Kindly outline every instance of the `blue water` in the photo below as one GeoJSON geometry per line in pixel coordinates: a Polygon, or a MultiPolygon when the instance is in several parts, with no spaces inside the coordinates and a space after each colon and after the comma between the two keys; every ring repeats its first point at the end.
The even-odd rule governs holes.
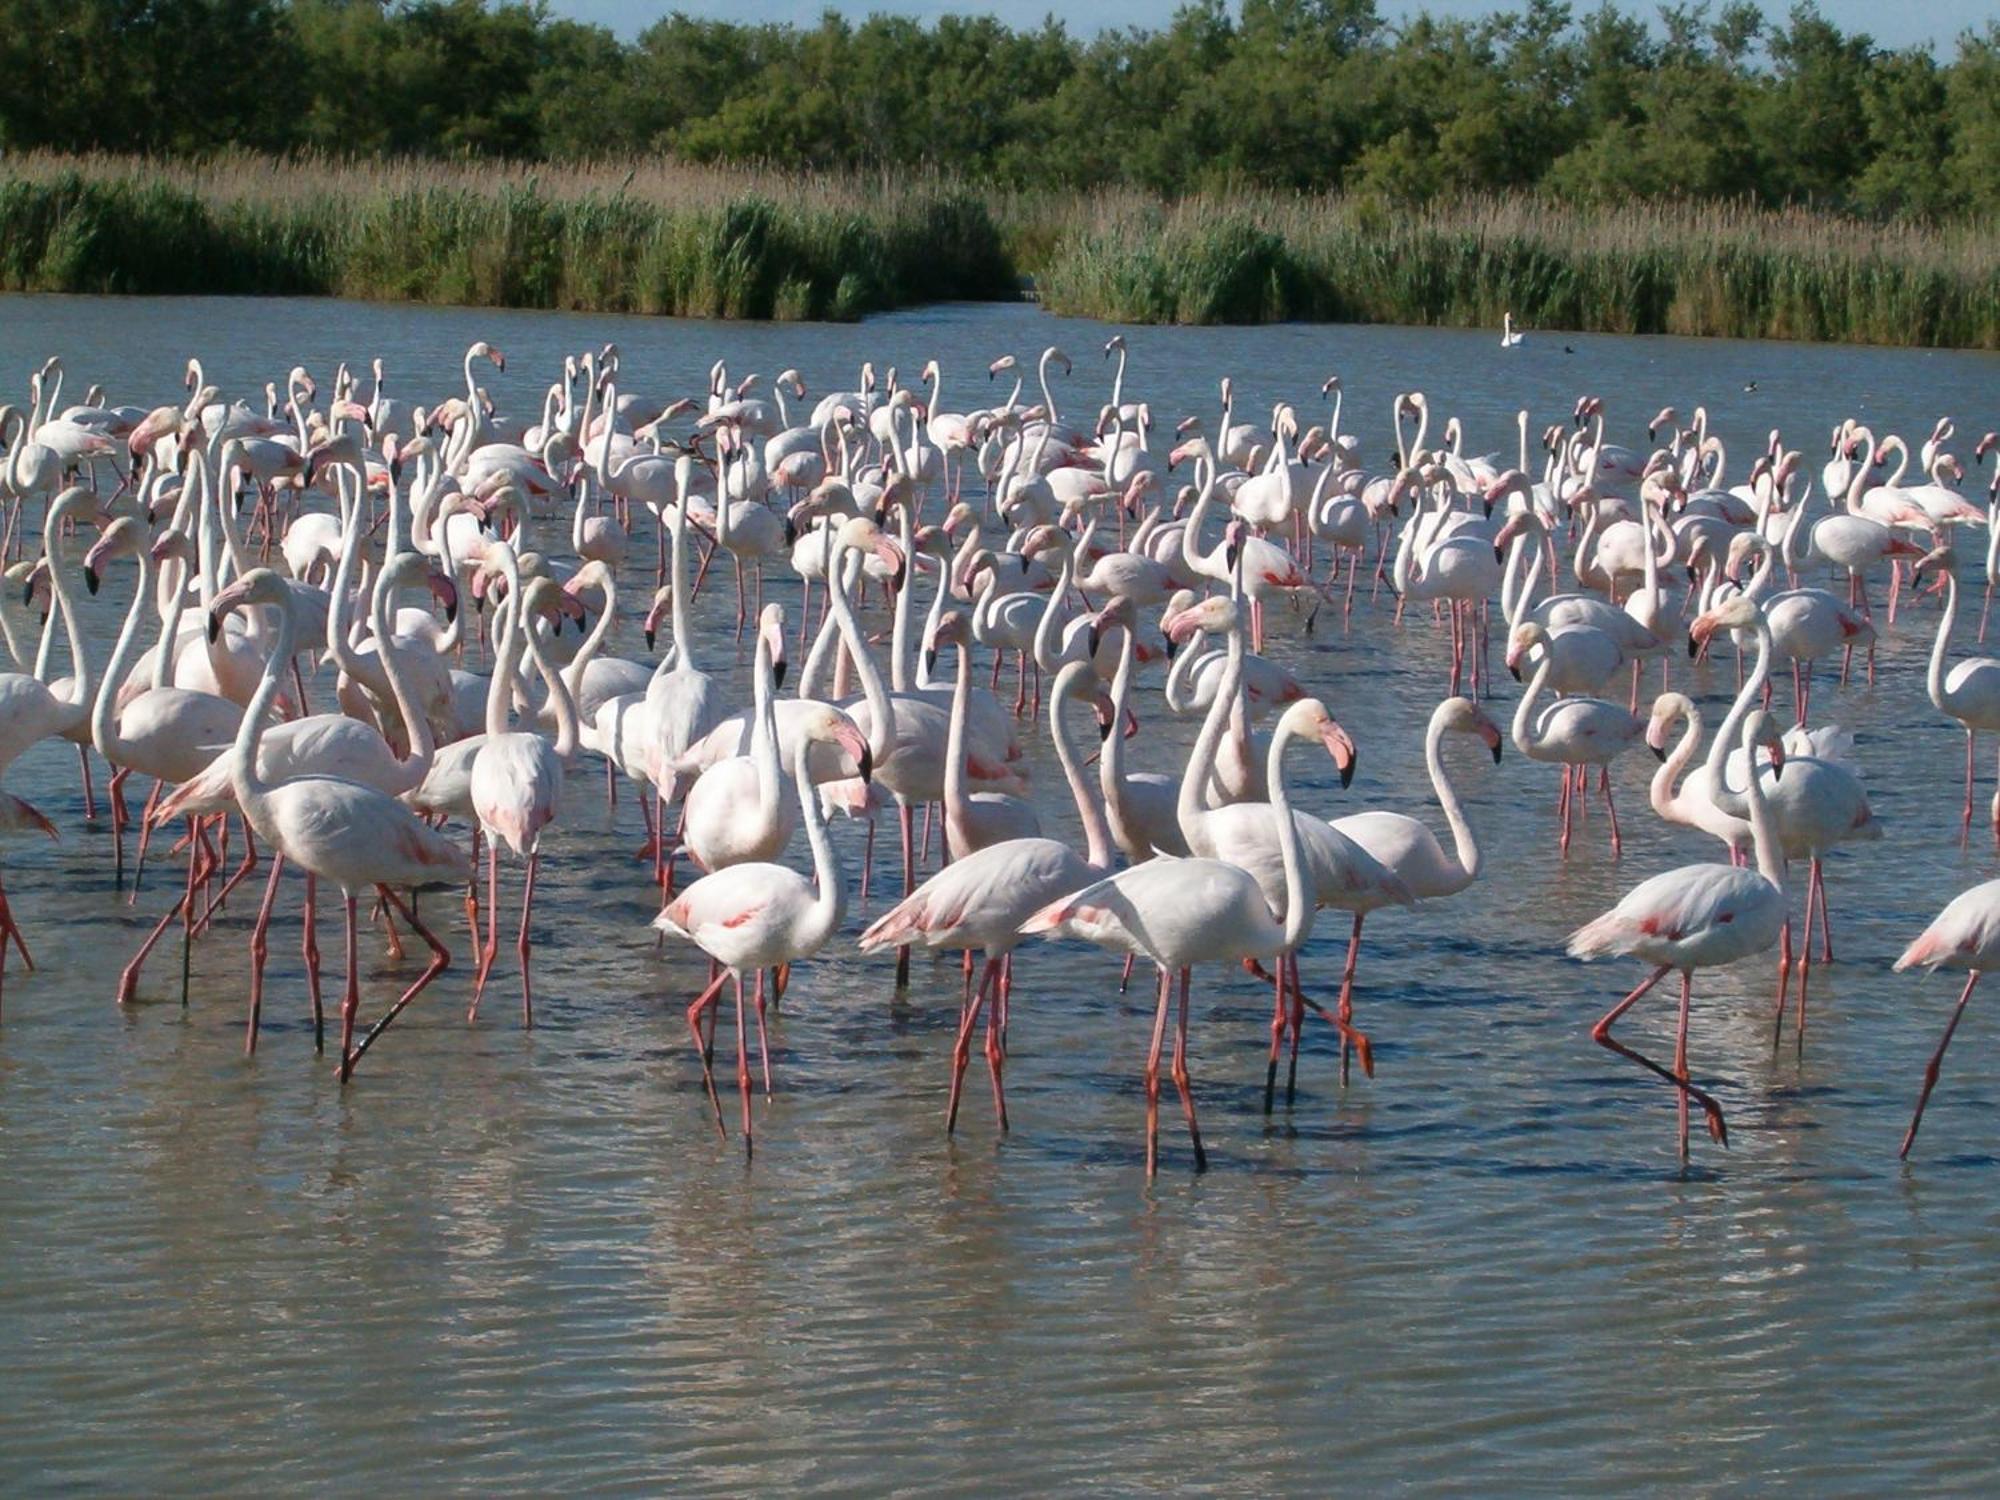
{"type": "MultiPolygon", "coordinates": [[[[1116,962],[1086,948],[1022,949],[1010,1043],[1011,1135],[997,1140],[977,1071],[955,1141],[941,1127],[958,971],[920,956],[907,994],[844,937],[798,974],[772,1037],[779,1095],[760,1109],[755,1164],[711,1125],[680,1013],[705,972],[688,950],[656,947],[631,798],[607,814],[597,762],[578,763],[539,891],[537,1026],[520,1029],[508,954],[480,1023],[466,1025],[462,960],[341,1089],[310,1046],[292,885],[277,923],[261,1050],[241,1057],[248,901],[194,949],[187,1008],[171,943],[128,1012],[111,1003],[116,971],[173,894],[158,852],[135,907],[111,889],[108,825],[84,823],[73,750],[43,745],[7,781],[58,821],[62,843],[10,843],[4,877],[40,969],[7,968],[0,1047],[0,1482],[27,1491],[951,1490],[1506,1491],[1986,1491],[1995,1465],[1999,1129],[1984,996],[1974,1000],[1910,1167],[1894,1151],[1955,986],[1887,968],[1949,894],[1996,871],[1990,836],[1957,841],[1961,735],[1921,690],[1935,610],[1926,604],[1887,635],[1874,688],[1821,686],[1814,713],[1854,728],[1888,838],[1828,862],[1838,962],[1816,972],[1806,1046],[1771,1051],[1767,959],[1700,977],[1690,1059],[1729,1113],[1732,1141],[1677,1164],[1671,1091],[1590,1043],[1587,1028],[1643,971],[1563,958],[1562,937],[1644,876],[1712,851],[1645,810],[1646,756],[1614,770],[1627,847],[1612,861],[1595,812],[1566,863],[1555,857],[1553,769],[1449,747],[1490,867],[1466,896],[1369,921],[1356,1014],[1377,1044],[1377,1077],[1340,1088],[1329,1029],[1309,1031],[1297,1103],[1263,1116],[1266,991],[1240,972],[1197,975],[1193,1064],[1211,1170],[1195,1177],[1169,1096],[1158,1182],[1142,1175],[1146,995],[1118,995],[1116,962]]],[[[846,327],[758,326],[286,301],[7,299],[0,325],[0,386],[24,400],[27,369],[50,351],[121,400],[171,400],[189,353],[230,392],[380,353],[403,395],[445,394],[472,338],[505,348],[509,371],[482,380],[508,408],[533,410],[562,353],[616,339],[633,385],[695,395],[718,355],[738,374],[797,365],[814,392],[852,384],[858,364],[945,362],[947,406],[986,402],[985,362],[1060,341],[1078,362],[1056,399],[1086,422],[1109,388],[1102,328],[1017,307],[939,307],[846,327]]],[[[1249,420],[1340,372],[1370,461],[1387,451],[1392,393],[1417,386],[1469,424],[1473,448],[1511,448],[1516,404],[1554,421],[1585,391],[1605,395],[1616,436],[1637,443],[1655,407],[1708,401],[1742,471],[1772,425],[1819,462],[1827,429],[1849,412],[1918,440],[1941,412],[1983,429],[2000,376],[1994,356],[1543,334],[1504,357],[1489,332],[1286,327],[1131,331],[1131,388],[1164,415],[1214,411],[1216,378],[1233,372],[1249,420]]],[[[1421,730],[1445,680],[1446,641],[1424,617],[1394,629],[1384,601],[1308,636],[1278,614],[1272,650],[1327,700],[1361,745],[1354,787],[1300,756],[1297,800],[1326,816],[1381,805],[1432,816],[1421,730]]],[[[1171,769],[1193,734],[1147,691],[1139,764],[1171,769]]],[[[1307,984],[1330,991],[1347,931],[1329,916],[1304,956],[1307,984]]],[[[1043,724],[1028,736],[1044,814],[1070,826],[1043,724]]],[[[1670,998],[1634,1012],[1625,1034],[1656,1055],[1672,1047],[1670,998]]],[[[362,937],[371,1010],[411,975],[362,937]]],[[[1692,678],[1714,724],[1734,684],[1727,655],[1692,678]]],[[[88,606],[100,641],[127,599],[122,579],[88,606]]],[[[852,875],[861,833],[842,825],[836,840],[852,875]]]]}

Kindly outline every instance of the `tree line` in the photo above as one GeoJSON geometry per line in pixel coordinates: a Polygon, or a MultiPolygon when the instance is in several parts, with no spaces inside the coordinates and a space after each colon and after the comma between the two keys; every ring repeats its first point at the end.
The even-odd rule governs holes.
{"type": "Polygon", "coordinates": [[[1747,3],[1665,5],[1652,23],[1608,5],[1582,13],[1550,0],[1472,20],[1384,21],[1370,0],[1192,0],[1163,27],[1078,36],[1056,20],[1016,31],[989,17],[844,19],[831,13],[809,29],[665,16],[634,41],[509,0],[0,0],[0,147],[196,155],[233,147],[285,153],[561,161],[651,155],[802,170],[938,170],[1007,189],[1131,187],[1168,196],[1234,187],[1363,193],[1395,204],[1518,189],[1585,203],[1683,197],[1802,203],[1883,217],[1933,217],[2000,209],[2000,21],[1940,49],[1886,50],[1802,4],[1773,24],[1747,3]]]}

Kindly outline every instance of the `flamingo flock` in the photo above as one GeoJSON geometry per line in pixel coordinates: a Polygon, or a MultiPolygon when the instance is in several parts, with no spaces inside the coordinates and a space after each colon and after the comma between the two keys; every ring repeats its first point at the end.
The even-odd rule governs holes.
{"type": "MultiPolygon", "coordinates": [[[[9,594],[0,604],[0,775],[44,739],[76,744],[87,820],[97,830],[94,755],[108,767],[109,859],[136,903],[151,842],[177,833],[186,873],[119,980],[118,1004],[136,1000],[155,949],[179,928],[184,1005],[191,946],[218,940],[227,901],[268,864],[247,943],[245,1051],[257,1048],[272,920],[295,870],[310,1015],[324,1047],[318,897],[338,892],[344,961],[335,1070],[344,1084],[397,1016],[447,973],[462,906],[473,1022],[489,985],[511,963],[528,1027],[543,862],[573,858],[563,821],[601,759],[607,803],[631,786],[645,834],[630,882],[658,934],[707,958],[710,978],[683,1012],[715,1127],[727,1134],[713,1051],[725,989],[732,1002],[741,1139],[750,1148],[778,1008],[804,964],[850,941],[908,982],[913,948],[963,955],[943,1123],[955,1131],[974,1045],[983,1052],[999,1131],[1018,974],[1028,1024],[1052,976],[1030,939],[1075,941],[1151,967],[1157,980],[1144,1074],[1147,1175],[1157,1171],[1163,1059],[1199,1171],[1204,1165],[1189,1036],[1196,970],[1244,968],[1271,989],[1264,1110],[1293,1105],[1308,1018],[1331,1025],[1344,1087],[1376,1057],[1354,1007],[1365,920],[1468,893],[1488,864],[1453,745],[1556,767],[1554,859],[1601,796],[1611,855],[1623,853],[1611,768],[1643,747],[1659,759],[1647,802],[1664,824],[1719,841],[1718,858],[1650,875],[1567,940],[1576,959],[1639,958],[1651,969],[1590,1035],[1674,1090],[1684,1162],[1692,1110],[1726,1144],[1725,1113],[1688,1062],[1694,973],[1776,950],[1775,1046],[1789,1014],[1802,1045],[1813,965],[1833,959],[1826,856],[1881,836],[1852,734],[1814,716],[1813,680],[1838,652],[1842,689],[1901,611],[1937,609],[1925,697],[1967,735],[1961,837],[1975,816],[1978,733],[2000,733],[2000,659],[1961,654],[1959,532],[1986,529],[1982,642],[2000,553],[2000,443],[1989,433],[1961,460],[1945,419],[1918,448],[1851,420],[1833,430],[1817,474],[1774,431],[1736,482],[1707,411],[1659,411],[1638,448],[1609,442],[1604,401],[1588,396],[1538,433],[1521,411],[1511,452],[1472,453],[1456,417],[1434,443],[1422,392],[1395,398],[1393,460],[1372,470],[1344,419],[1341,381],[1243,422],[1228,378],[1216,412],[1169,417],[1127,391],[1129,349],[1114,337],[1115,380],[1094,412],[1062,350],[987,366],[988,407],[950,411],[938,359],[912,385],[872,365],[812,406],[800,373],[735,378],[718,362],[698,398],[649,389],[609,344],[562,360],[531,423],[503,411],[478,379],[505,356],[483,340],[464,351],[461,390],[390,398],[382,361],[320,379],[296,367],[257,401],[229,398],[190,359],[184,396],[153,406],[63,402],[59,358],[29,372],[29,406],[0,405],[9,594]],[[1440,632],[1450,652],[1421,753],[1440,821],[1328,799],[1324,766],[1347,789],[1359,754],[1333,681],[1305,682],[1264,653],[1273,631],[1440,632]],[[407,932],[426,950],[422,970],[364,1025],[359,945],[376,928],[396,960],[407,932]],[[1670,974],[1681,981],[1673,1062],[1643,1055],[1612,1028],[1670,974]],[[1323,909],[1350,919],[1339,979],[1309,986],[1301,955],[1323,909]],[[1026,747],[1046,729],[1081,838],[1028,785],[1026,747]],[[1736,686],[1713,734],[1686,667],[1682,654],[1730,663],[1736,686]],[[84,625],[108,576],[131,577],[109,656],[96,660],[84,625]],[[692,606],[726,553],[735,632],[697,629],[692,606]],[[851,931],[849,913],[872,903],[876,838],[893,839],[901,884],[851,931]],[[1190,754],[1175,764],[1140,729],[1163,715],[1199,724],[1190,754]],[[1495,630],[1519,697],[1493,708],[1495,630]],[[520,867],[511,960],[500,942],[510,867],[520,867]],[[1960,488],[1991,459],[1984,499],[1960,488]],[[729,668],[748,649],[747,701],[729,668]]],[[[1902,1143],[1907,1154],[1973,987],[2000,955],[2000,880],[1959,894],[1894,965],[1968,972],[1902,1143]]],[[[0,790],[0,831],[59,836],[43,812],[0,790]]],[[[0,884],[0,961],[31,951],[0,884]]]]}

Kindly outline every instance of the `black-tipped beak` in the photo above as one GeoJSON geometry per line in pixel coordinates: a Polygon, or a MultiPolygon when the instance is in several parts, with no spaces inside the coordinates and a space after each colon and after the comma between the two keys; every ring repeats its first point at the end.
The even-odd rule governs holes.
{"type": "Polygon", "coordinates": [[[865,783],[872,782],[873,764],[872,749],[864,744],[860,761],[859,771],[860,779],[865,783]]]}
{"type": "Polygon", "coordinates": [[[1505,554],[1504,550],[1497,542],[1494,547],[1494,555],[1496,563],[1504,564],[1505,560],[1505,554]]]}
{"type": "Polygon", "coordinates": [[[1649,749],[1651,749],[1657,760],[1663,763],[1667,757],[1667,751],[1664,745],[1660,746],[1653,746],[1649,744],[1649,749]]]}
{"type": "Polygon", "coordinates": [[[900,592],[903,588],[907,579],[907,563],[901,563],[897,568],[890,581],[891,590],[900,592]]]}
{"type": "Polygon", "coordinates": [[[937,650],[933,647],[927,647],[924,652],[923,660],[926,676],[934,674],[937,664],[937,650]]]}
{"type": "Polygon", "coordinates": [[[1171,662],[1175,659],[1178,649],[1178,644],[1170,635],[1166,640],[1165,652],[1167,661],[1171,662]]]}
{"type": "Polygon", "coordinates": [[[1502,762],[1502,744],[1497,741],[1491,746],[1491,752],[1493,761],[1496,765],[1502,762]]]}
{"type": "Polygon", "coordinates": [[[1102,634],[1099,626],[1094,621],[1088,629],[1088,655],[1094,659],[1097,655],[1101,646],[1102,634]]]}
{"type": "Polygon", "coordinates": [[[796,543],[798,534],[795,521],[788,515],[785,519],[783,532],[785,545],[789,548],[796,543]]]}
{"type": "Polygon", "coordinates": [[[1358,762],[1358,754],[1350,756],[1346,763],[1340,766],[1340,782],[1343,789],[1350,787],[1355,774],[1356,766],[1358,762]]]}
{"type": "Polygon", "coordinates": [[[654,628],[648,627],[643,631],[646,647],[649,653],[655,649],[655,640],[656,632],[654,628]]]}
{"type": "Polygon", "coordinates": [[[1232,571],[1237,566],[1241,555],[1241,545],[1236,543],[1230,543],[1227,548],[1225,554],[1225,563],[1232,571]]]}
{"type": "Polygon", "coordinates": [[[24,585],[22,596],[22,604],[24,608],[32,604],[33,600],[33,582],[31,577],[24,585]]]}
{"type": "Polygon", "coordinates": [[[88,593],[94,596],[99,592],[100,584],[100,577],[94,567],[86,565],[83,571],[84,579],[88,593]]]}
{"type": "Polygon", "coordinates": [[[211,645],[218,641],[223,632],[224,622],[221,614],[211,611],[208,622],[208,640],[211,645]]]}
{"type": "Polygon", "coordinates": [[[1486,497],[1483,502],[1484,516],[1490,519],[1493,511],[1495,502],[1491,497],[1486,497]]]}
{"type": "Polygon", "coordinates": [[[788,663],[782,658],[775,661],[772,666],[774,688],[782,689],[785,680],[788,663]]]}
{"type": "Polygon", "coordinates": [[[1100,742],[1108,741],[1115,727],[1115,722],[1100,722],[1098,727],[1100,742]]]}
{"type": "Polygon", "coordinates": [[[1700,647],[1700,642],[1690,633],[1688,640],[1688,656],[1692,659],[1699,657],[1700,647]]]}

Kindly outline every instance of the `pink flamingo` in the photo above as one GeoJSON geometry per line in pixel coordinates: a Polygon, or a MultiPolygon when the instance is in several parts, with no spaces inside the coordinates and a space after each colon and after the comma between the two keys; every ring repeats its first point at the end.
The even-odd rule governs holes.
{"type": "Polygon", "coordinates": [[[1021,935],[1075,936],[1101,947],[1148,957],[1159,971],[1158,997],[1146,1071],[1148,1177],[1157,1172],[1159,1071],[1174,974],[1179,974],[1179,1007],[1172,1071],[1191,1139],[1196,1170],[1205,1170],[1206,1158],[1195,1114],[1187,1056],[1191,969],[1196,964],[1272,957],[1282,963],[1309,935],[1315,914],[1298,828],[1308,820],[1292,817],[1281,760],[1291,741],[1309,734],[1320,739],[1338,764],[1351,765],[1352,743],[1318,700],[1306,698],[1288,708],[1273,731],[1267,770],[1284,881],[1283,921],[1255,877],[1238,865],[1214,858],[1158,856],[1074,891],[1029,916],[1020,926],[1021,935]]]}
{"type": "Polygon", "coordinates": [[[470,768],[470,792],[476,815],[488,841],[488,934],[475,984],[470,1016],[474,1016],[498,951],[499,846],[502,841],[526,863],[522,911],[517,946],[520,961],[524,1025],[532,1026],[531,939],[532,904],[539,863],[541,833],[558,818],[564,769],[578,742],[578,721],[567,686],[546,664],[541,645],[531,629],[538,593],[560,593],[559,586],[544,577],[531,580],[525,588],[511,547],[496,547],[497,560],[508,584],[509,599],[515,600],[494,672],[495,690],[489,695],[486,737],[470,768]],[[549,685],[558,730],[553,738],[533,731],[509,730],[506,686],[515,680],[524,651],[534,656],[549,685]]]}
{"type": "MultiPolygon", "coordinates": [[[[692,942],[723,967],[688,1008],[687,1018],[719,1129],[723,1129],[720,1104],[711,1066],[712,1050],[701,1029],[702,1015],[718,1001],[725,977],[734,980],[739,1089],[746,1156],[753,1150],[751,1088],[743,998],[743,972],[754,969],[761,1034],[766,969],[788,970],[791,963],[817,953],[840,926],[845,910],[844,875],[831,843],[808,765],[816,735],[801,735],[793,756],[794,784],[813,857],[813,877],[810,881],[785,866],[760,862],[738,863],[694,882],[664,908],[654,922],[654,928],[692,942]]],[[[864,747],[860,772],[865,781],[872,770],[864,747]]],[[[833,710],[826,709],[825,735],[833,736],[833,710]]],[[[769,1090],[768,1051],[763,1058],[767,1095],[769,1090]]]]}
{"type": "MultiPolygon", "coordinates": [[[[907,945],[914,939],[931,948],[980,949],[985,959],[978,983],[962,1000],[946,1119],[948,1133],[954,1129],[963,1079],[980,1010],[990,1002],[985,1047],[1000,1130],[1008,1129],[1002,1078],[1007,990],[1013,949],[1023,933],[1021,922],[1049,902],[1098,878],[1111,868],[1110,836],[1104,812],[1063,720],[1064,703],[1094,693],[1093,670],[1086,662],[1069,662],[1058,673],[1050,703],[1051,729],[1056,751],[1083,824],[1087,848],[1081,857],[1063,841],[1037,836],[1009,838],[969,852],[951,862],[868,928],[858,944],[863,952],[907,945]]],[[[962,665],[958,681],[965,683],[967,675],[962,665]]]]}
{"type": "Polygon", "coordinates": [[[1918,966],[1930,972],[1945,968],[1969,971],[1967,979],[1941,1039],[1929,1061],[1915,1110],[1898,1154],[1906,1159],[1914,1142],[1929,1098],[1938,1080],[1942,1061],[1981,974],[2000,963],[2000,880],[1990,880],[1958,894],[1904,951],[1893,966],[1896,973],[1918,966]]]}
{"type": "MultiPolygon", "coordinates": [[[[237,800],[256,833],[278,856],[341,888],[345,907],[346,957],[339,1079],[347,1082],[361,1055],[404,1008],[449,965],[450,954],[395,891],[463,885],[470,877],[469,863],[457,848],[392,797],[354,781],[328,776],[303,776],[281,781],[266,779],[258,765],[259,745],[296,638],[296,609],[289,585],[273,571],[258,567],[218,593],[210,613],[210,632],[219,633],[230,611],[267,605],[278,610],[278,634],[255,697],[243,715],[231,754],[231,774],[237,800]],[[432,951],[426,969],[356,1045],[353,1032],[360,1003],[356,894],[371,885],[432,951]]],[[[268,885],[252,936],[253,972],[250,1025],[254,1033],[261,997],[261,976],[266,934],[276,894],[276,880],[268,885]]],[[[396,671],[396,651],[390,647],[383,658],[390,671],[396,671]]]]}
{"type": "MultiPolygon", "coordinates": [[[[1701,1104],[1713,1139],[1728,1144],[1723,1112],[1713,1096],[1689,1082],[1687,1047],[1693,970],[1726,964],[1772,947],[1786,918],[1782,854],[1777,830],[1758,777],[1751,777],[1746,798],[1757,869],[1709,863],[1684,866],[1650,878],[1629,892],[1613,909],[1577,930],[1568,941],[1570,955],[1588,961],[1600,957],[1634,955],[1656,965],[1654,972],[1598,1021],[1590,1033],[1595,1042],[1632,1060],[1674,1085],[1679,1095],[1679,1151],[1683,1163],[1688,1159],[1689,1099],[1701,1104]],[[1610,1027],[1669,972],[1682,974],[1675,1062],[1671,1070],[1613,1038],[1610,1027]]],[[[1782,745],[1770,714],[1758,709],[1743,726],[1742,745],[1751,756],[1758,745],[1772,746],[1774,775],[1782,763],[1782,745]]]]}

